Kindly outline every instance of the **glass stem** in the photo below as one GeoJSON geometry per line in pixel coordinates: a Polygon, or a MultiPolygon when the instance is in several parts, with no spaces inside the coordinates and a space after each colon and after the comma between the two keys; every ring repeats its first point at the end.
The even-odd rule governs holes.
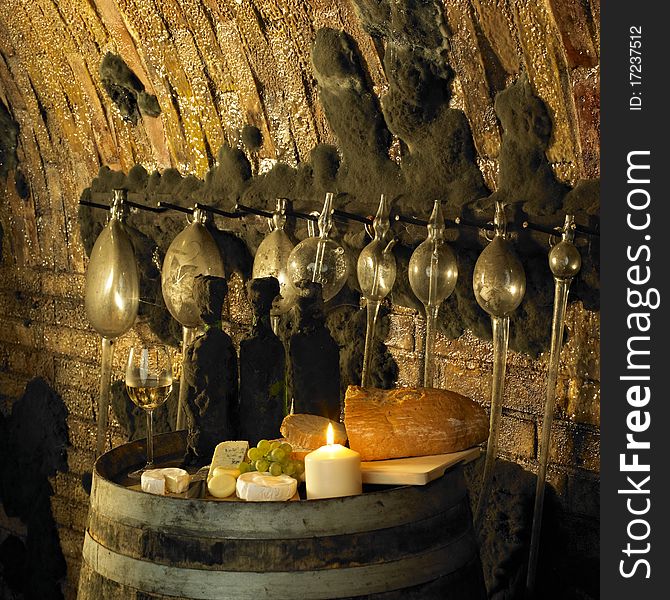
{"type": "Polygon", "coordinates": [[[424,356],[423,387],[434,387],[434,363],[435,343],[437,318],[439,310],[439,306],[433,306],[425,305],[426,321],[426,330],[424,356]]]}
{"type": "Polygon", "coordinates": [[[544,497],[547,467],[556,392],[556,384],[559,365],[568,295],[571,280],[560,280],[556,279],[551,341],[550,357],[547,378],[547,383],[544,412],[539,453],[539,465],[537,478],[529,560],[526,587],[530,593],[534,593],[542,519],[544,497]]]}
{"type": "Polygon", "coordinates": [[[153,468],[154,457],[153,438],[153,410],[146,410],[147,420],[146,427],[147,425],[147,463],[145,468],[153,468]]]}
{"type": "Polygon", "coordinates": [[[494,357],[491,398],[490,419],[490,428],[487,446],[483,477],[475,515],[475,530],[479,531],[490,492],[493,470],[498,451],[498,443],[502,406],[509,334],[509,316],[501,317],[492,316],[492,322],[494,357]]]}
{"type": "Polygon", "coordinates": [[[271,315],[270,320],[273,333],[278,337],[279,337],[279,331],[280,317],[277,315],[271,315]]]}
{"type": "Polygon", "coordinates": [[[315,260],[314,270],[312,276],[312,282],[322,283],[321,275],[326,244],[324,238],[319,238],[316,251],[315,260]]]}
{"type": "Polygon", "coordinates": [[[381,301],[367,299],[367,319],[365,343],[362,377],[361,383],[362,387],[369,387],[370,383],[370,371],[372,355],[372,349],[374,341],[374,335],[376,323],[381,301]]]}
{"type": "Polygon", "coordinates": [[[98,407],[97,439],[96,444],[96,457],[100,456],[104,451],[108,424],[108,416],[110,400],[111,372],[115,340],[102,337],[102,344],[101,370],[100,383],[100,391],[98,407]]]}
{"type": "Polygon", "coordinates": [[[181,430],[186,428],[186,422],[184,407],[186,405],[187,397],[187,387],[184,381],[184,365],[187,348],[194,341],[196,330],[195,328],[183,327],[182,350],[182,363],[181,374],[179,382],[179,394],[177,411],[176,430],[181,430]]]}

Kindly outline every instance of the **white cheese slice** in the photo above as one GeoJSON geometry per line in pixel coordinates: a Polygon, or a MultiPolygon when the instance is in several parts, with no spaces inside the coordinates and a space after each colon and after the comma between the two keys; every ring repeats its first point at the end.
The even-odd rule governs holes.
{"type": "Polygon", "coordinates": [[[142,472],[141,479],[141,489],[145,492],[158,495],[164,495],[166,488],[166,481],[160,469],[155,469],[153,470],[149,470],[142,472]]]}
{"type": "Polygon", "coordinates": [[[218,444],[215,449],[208,476],[208,481],[213,475],[214,469],[218,467],[237,467],[244,459],[249,448],[249,443],[246,441],[225,441],[218,444]]]}
{"type": "Polygon", "coordinates": [[[295,495],[297,488],[297,482],[294,478],[287,475],[272,476],[268,473],[248,472],[240,475],[237,480],[236,491],[236,495],[243,500],[252,501],[286,501],[290,499],[295,495]]]}

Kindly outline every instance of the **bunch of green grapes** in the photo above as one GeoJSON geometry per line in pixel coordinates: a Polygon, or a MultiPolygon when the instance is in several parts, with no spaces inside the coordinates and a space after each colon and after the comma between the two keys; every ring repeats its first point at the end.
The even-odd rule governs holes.
{"type": "Polygon", "coordinates": [[[247,455],[249,462],[242,462],[239,467],[241,473],[252,471],[267,472],[274,476],[285,474],[298,479],[304,471],[304,465],[303,461],[290,459],[293,450],[290,444],[277,441],[259,440],[257,446],[248,450],[247,455]]]}

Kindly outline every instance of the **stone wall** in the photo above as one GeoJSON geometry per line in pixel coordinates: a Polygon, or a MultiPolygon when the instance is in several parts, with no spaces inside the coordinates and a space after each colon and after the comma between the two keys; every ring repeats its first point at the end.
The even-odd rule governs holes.
{"type": "MultiPolygon", "coordinates": [[[[0,223],[3,231],[0,270],[0,390],[3,413],[8,415],[30,379],[40,375],[54,388],[69,410],[68,472],[54,476],[52,506],[68,568],[65,596],[74,598],[88,500],[80,477],[91,469],[95,439],[95,417],[100,355],[99,338],[89,327],[82,307],[86,259],[77,222],[77,199],[103,165],[126,172],[137,162],[151,169],[177,168],[180,172],[204,177],[222,143],[237,145],[243,124],[254,124],[263,133],[263,144],[254,158],[256,169],[279,160],[293,165],[305,160],[316,143],[337,143],[320,103],[310,64],[310,46],[319,27],[343,28],[356,39],[375,93],[382,97],[388,91],[380,37],[365,31],[358,16],[376,4],[362,1],[299,0],[167,0],[157,3],[140,0],[6,0],[0,4],[0,99],[16,128],[0,127],[6,171],[0,170],[0,223]],[[136,126],[124,119],[105,91],[98,68],[107,51],[120,55],[160,106],[159,117],[140,115],[136,126]]],[[[454,0],[444,3],[444,23],[449,38],[448,59],[454,71],[451,106],[464,110],[472,130],[478,165],[489,188],[496,191],[501,130],[493,105],[495,95],[525,72],[535,93],[548,105],[554,131],[546,154],[557,177],[570,185],[599,175],[599,1],[454,0]]],[[[573,547],[582,547],[584,556],[597,556],[599,443],[599,314],[572,304],[568,318],[569,342],[563,350],[550,478],[573,547]]],[[[509,361],[501,446],[504,458],[535,470],[547,358],[512,353],[509,361]]],[[[492,354],[491,345],[467,333],[454,341],[438,336],[440,384],[488,404],[492,354]]],[[[387,341],[400,366],[399,385],[417,383],[424,321],[414,310],[395,308],[387,341]]],[[[25,523],[0,514],[0,541],[9,533],[25,536],[25,523]]],[[[127,342],[138,332],[130,332],[119,345],[114,369],[119,376],[127,342]]],[[[118,424],[112,423],[109,445],[123,442],[118,424]]],[[[245,326],[245,310],[240,309],[232,326],[237,332],[245,326]]]]}

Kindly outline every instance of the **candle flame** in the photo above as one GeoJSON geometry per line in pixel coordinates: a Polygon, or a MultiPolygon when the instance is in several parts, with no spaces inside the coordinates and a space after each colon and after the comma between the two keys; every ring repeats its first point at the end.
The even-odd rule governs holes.
{"type": "Polygon", "coordinates": [[[328,446],[329,445],[333,445],[334,443],[334,430],[332,424],[333,423],[329,423],[326,436],[328,446]]]}

